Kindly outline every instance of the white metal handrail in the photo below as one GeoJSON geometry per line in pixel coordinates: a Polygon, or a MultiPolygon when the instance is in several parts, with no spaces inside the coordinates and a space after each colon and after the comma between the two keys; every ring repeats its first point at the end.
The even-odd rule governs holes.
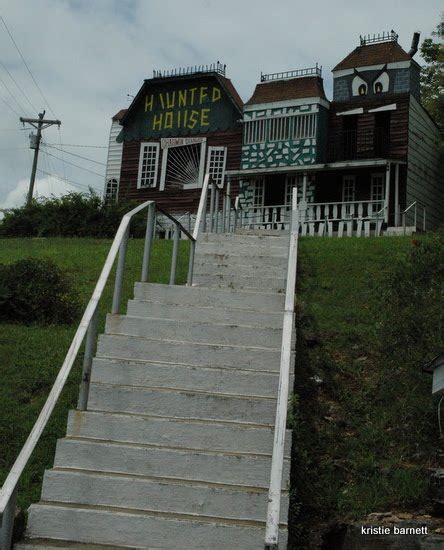
{"type": "Polygon", "coordinates": [[[294,327],[295,294],[299,227],[299,214],[297,206],[297,194],[295,188],[293,193],[287,273],[281,350],[279,384],[276,412],[273,449],[268,500],[268,504],[265,539],[265,549],[278,549],[281,492],[284,456],[286,427],[290,376],[292,338],[294,327]]]}
{"type": "MultiPolygon", "coordinates": [[[[149,262],[151,247],[154,234],[155,214],[155,202],[146,201],[124,215],[115,236],[95,288],[74,336],[61,368],[45,403],[27,439],[9,473],[0,491],[0,549],[10,550],[15,512],[17,489],[20,478],[40,438],[55,407],[86,335],[86,340],[78,408],[80,410],[86,410],[88,399],[90,375],[97,333],[98,305],[117,256],[118,260],[115,279],[112,307],[112,314],[119,314],[126,254],[131,219],[143,209],[148,209],[142,268],[141,281],[145,283],[148,279],[149,262]]],[[[190,258],[187,284],[191,285],[193,271],[195,240],[175,218],[164,212],[176,225],[170,275],[170,284],[174,284],[175,280],[179,239],[179,232],[184,232],[189,238],[191,242],[190,258]]]]}
{"type": "Polygon", "coordinates": [[[414,213],[414,223],[415,231],[417,228],[418,207],[422,209],[423,215],[423,219],[422,228],[424,232],[426,229],[426,207],[420,201],[415,201],[409,205],[401,214],[402,218],[402,224],[404,235],[406,234],[406,215],[412,208],[414,213]]]}

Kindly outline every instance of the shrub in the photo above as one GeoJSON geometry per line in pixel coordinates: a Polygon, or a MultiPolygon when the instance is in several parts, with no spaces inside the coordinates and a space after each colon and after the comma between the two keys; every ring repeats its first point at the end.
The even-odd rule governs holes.
{"type": "Polygon", "coordinates": [[[77,295],[72,289],[67,274],[51,261],[47,260],[31,258],[26,258],[10,264],[0,266],[0,320],[27,323],[38,322],[50,324],[55,323],[71,323],[78,315],[80,308],[80,303],[77,295]]]}
{"type": "MultiPolygon", "coordinates": [[[[7,237],[93,237],[100,238],[113,237],[124,214],[134,207],[135,203],[126,201],[115,203],[106,202],[98,195],[92,191],[88,194],[82,193],[69,193],[59,198],[54,197],[48,198],[34,199],[30,205],[7,210],[0,222],[0,236],[7,237]]],[[[138,216],[131,222],[131,235],[136,236],[144,236],[144,221],[146,213],[138,216]]]]}

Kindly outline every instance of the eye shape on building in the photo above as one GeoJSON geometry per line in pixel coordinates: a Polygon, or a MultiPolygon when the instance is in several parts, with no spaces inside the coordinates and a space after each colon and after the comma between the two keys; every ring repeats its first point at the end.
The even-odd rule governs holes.
{"type": "Polygon", "coordinates": [[[353,96],[358,96],[366,95],[367,93],[367,84],[361,77],[357,76],[355,76],[352,82],[352,92],[353,96]]]}
{"type": "Polygon", "coordinates": [[[373,86],[373,88],[375,93],[387,92],[389,87],[389,78],[388,73],[384,72],[374,81],[373,86]]]}

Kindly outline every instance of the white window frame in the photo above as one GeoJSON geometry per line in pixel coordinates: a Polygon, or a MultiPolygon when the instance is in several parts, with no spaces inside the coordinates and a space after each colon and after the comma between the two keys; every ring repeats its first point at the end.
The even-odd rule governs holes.
{"type": "Polygon", "coordinates": [[[155,188],[157,185],[157,181],[159,161],[159,156],[160,144],[157,142],[141,142],[140,146],[139,159],[138,175],[137,182],[137,189],[146,189],[155,188]],[[153,184],[148,185],[142,185],[142,173],[144,158],[144,151],[146,147],[151,147],[156,150],[155,156],[154,173],[152,177],[153,184]]]}
{"type": "Polygon", "coordinates": [[[213,152],[218,152],[223,151],[222,168],[219,182],[216,178],[215,180],[219,187],[223,187],[224,182],[225,178],[225,174],[227,155],[227,147],[223,146],[209,146],[208,151],[206,169],[206,173],[212,175],[210,170],[211,166],[211,158],[213,152]]]}
{"type": "Polygon", "coordinates": [[[118,195],[119,191],[119,178],[114,177],[110,177],[106,179],[105,186],[105,200],[108,201],[113,201],[117,202],[118,195]],[[110,191],[111,188],[111,193],[110,191]]]}
{"type": "Polygon", "coordinates": [[[342,179],[342,202],[355,202],[356,194],[356,176],[354,175],[345,175],[342,179]],[[347,199],[346,201],[346,191],[348,191],[346,187],[346,185],[351,183],[352,185],[352,199],[347,199]]]}
{"type": "Polygon", "coordinates": [[[265,192],[265,180],[264,178],[261,178],[253,180],[252,185],[253,183],[253,207],[256,208],[263,208],[264,206],[265,192]],[[257,203],[256,200],[259,195],[261,199],[260,203],[257,203]],[[257,191],[261,191],[258,194],[257,191]]]}
{"type": "Polygon", "coordinates": [[[385,174],[381,172],[376,173],[371,173],[370,199],[372,202],[376,202],[381,205],[379,209],[383,207],[385,199],[385,174]],[[380,198],[375,198],[375,194],[376,187],[380,188],[380,198]]]}
{"type": "MultiPolygon", "coordinates": [[[[203,184],[204,174],[205,161],[206,147],[206,139],[205,137],[201,143],[200,141],[201,146],[200,155],[199,171],[197,184],[184,184],[183,187],[184,190],[201,188],[203,184]]],[[[166,178],[167,166],[168,154],[170,147],[166,147],[162,149],[162,159],[161,174],[159,190],[164,192],[165,188],[165,182],[166,178]]],[[[182,144],[187,146],[187,143],[182,144]]]]}
{"type": "Polygon", "coordinates": [[[297,174],[293,175],[287,175],[285,179],[285,207],[291,208],[292,204],[293,192],[293,188],[295,187],[299,189],[301,182],[301,175],[297,174]]]}

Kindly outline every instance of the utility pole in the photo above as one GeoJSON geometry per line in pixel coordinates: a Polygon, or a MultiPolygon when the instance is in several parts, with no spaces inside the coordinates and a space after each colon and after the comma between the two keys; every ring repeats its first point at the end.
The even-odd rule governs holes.
{"type": "Polygon", "coordinates": [[[60,126],[62,121],[58,120],[44,120],[45,110],[43,112],[38,114],[38,119],[24,118],[20,116],[20,120],[23,124],[27,123],[37,129],[37,135],[30,134],[30,148],[34,150],[34,155],[27,200],[27,206],[31,205],[33,194],[35,179],[37,167],[38,157],[41,139],[41,134],[42,130],[56,124],[60,126]]]}

